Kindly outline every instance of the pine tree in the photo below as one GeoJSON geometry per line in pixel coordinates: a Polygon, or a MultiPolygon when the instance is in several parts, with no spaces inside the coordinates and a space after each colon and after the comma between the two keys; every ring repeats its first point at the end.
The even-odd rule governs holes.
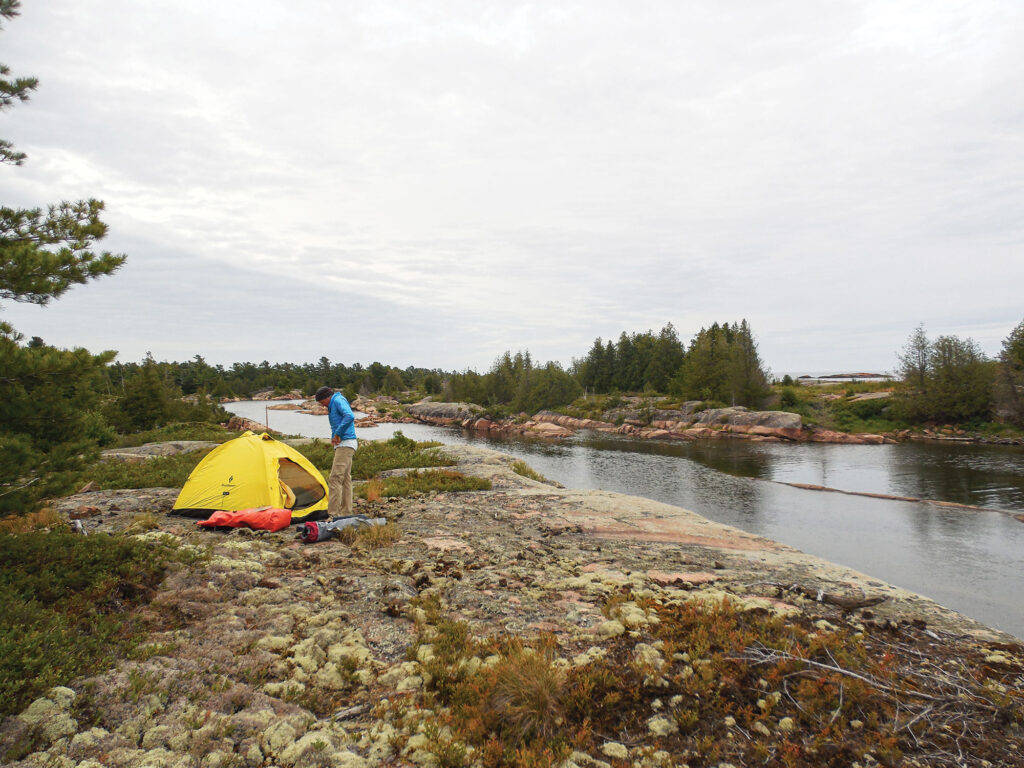
{"type": "Polygon", "coordinates": [[[683,348],[673,324],[669,322],[660,332],[653,344],[652,354],[645,370],[644,379],[645,388],[655,392],[667,392],[670,379],[678,372],[683,363],[684,357],[683,348]]]}
{"type": "Polygon", "coordinates": [[[740,324],[712,324],[711,328],[703,329],[692,340],[679,373],[671,380],[670,388],[674,394],[688,398],[758,408],[770,391],[768,373],[759,356],[752,330],[745,319],[740,324]]]}
{"type": "Polygon", "coordinates": [[[899,372],[904,383],[922,393],[926,390],[928,379],[931,344],[927,337],[923,324],[915,329],[898,357],[900,365],[899,372]]]}
{"type": "MultiPolygon", "coordinates": [[[[74,480],[75,473],[95,457],[100,442],[111,437],[98,414],[98,393],[104,379],[104,366],[114,358],[112,351],[96,356],[83,349],[61,350],[33,341],[28,344],[9,324],[0,323],[0,514],[32,509],[41,498],[65,491],[74,480]]],[[[104,205],[96,200],[52,204],[47,210],[0,207],[0,299],[44,305],[73,286],[115,271],[124,262],[125,256],[92,252],[92,245],[106,234],[106,226],[99,217],[104,205]]],[[[39,83],[32,77],[10,78],[10,68],[0,63],[0,111],[27,100],[39,83]]],[[[26,157],[8,141],[0,140],[0,164],[21,165],[26,157]]],[[[18,16],[19,0],[0,0],[0,23],[18,16]]]]}
{"type": "Polygon", "coordinates": [[[71,488],[77,473],[96,457],[99,444],[113,439],[97,412],[97,395],[104,379],[104,366],[113,359],[114,352],[94,355],[83,349],[68,350],[21,344],[22,337],[9,329],[0,331],[0,515],[32,509],[40,499],[66,492],[71,488]]]}
{"type": "Polygon", "coordinates": [[[961,339],[955,336],[939,336],[932,345],[930,367],[932,377],[929,400],[930,416],[939,421],[961,422],[975,420],[991,420],[994,370],[992,365],[976,342],[971,339],[961,339]]]}
{"type": "Polygon", "coordinates": [[[961,339],[955,336],[940,336],[933,342],[928,339],[922,326],[918,326],[898,356],[902,378],[892,408],[894,417],[910,423],[931,422],[959,422],[991,419],[993,404],[993,388],[996,372],[994,365],[972,339],[961,339]]]}
{"type": "Polygon", "coordinates": [[[1000,365],[997,394],[999,403],[1006,416],[1013,423],[1024,428],[1024,321],[1018,324],[1004,341],[999,359],[1000,365]]]}
{"type": "Polygon", "coordinates": [[[730,353],[728,383],[731,404],[758,408],[771,392],[769,381],[770,377],[760,358],[752,331],[744,318],[739,325],[734,327],[730,353]]]}

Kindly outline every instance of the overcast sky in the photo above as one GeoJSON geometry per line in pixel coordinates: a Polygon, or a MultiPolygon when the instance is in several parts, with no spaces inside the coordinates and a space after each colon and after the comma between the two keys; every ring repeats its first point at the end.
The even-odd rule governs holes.
{"type": "Polygon", "coordinates": [[[41,82],[31,101],[0,114],[0,135],[30,155],[24,167],[0,166],[0,203],[28,208],[88,196],[105,200],[110,233],[102,247],[129,255],[120,273],[74,290],[44,309],[4,302],[0,318],[55,345],[119,350],[122,361],[203,357],[210,363],[336,361],[484,370],[503,350],[529,349],[536,361],[583,357],[595,339],[674,324],[684,342],[711,322],[749,320],[765,362],[775,373],[894,369],[896,353],[919,322],[930,333],[973,337],[991,355],[1024,316],[1024,7],[1020,0],[716,0],[548,2],[272,0],[23,0],[22,14],[0,31],[0,62],[41,82]]]}

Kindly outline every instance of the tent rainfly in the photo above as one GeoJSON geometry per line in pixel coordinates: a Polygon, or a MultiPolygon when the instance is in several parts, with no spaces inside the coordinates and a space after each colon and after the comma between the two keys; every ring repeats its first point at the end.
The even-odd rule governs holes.
{"type": "Polygon", "coordinates": [[[309,460],[293,448],[264,433],[257,435],[248,430],[240,436],[217,447],[199,463],[189,476],[173,507],[173,512],[190,517],[205,518],[217,510],[234,511],[267,506],[291,510],[292,524],[323,519],[327,517],[328,487],[322,475],[309,460]]]}

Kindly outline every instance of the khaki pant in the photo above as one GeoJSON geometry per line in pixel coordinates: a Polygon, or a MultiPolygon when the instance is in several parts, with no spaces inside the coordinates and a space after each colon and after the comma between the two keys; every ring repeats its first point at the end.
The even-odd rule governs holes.
{"type": "Polygon", "coordinates": [[[328,513],[330,518],[352,516],[352,494],[351,467],[355,450],[350,447],[341,446],[336,448],[331,470],[328,481],[328,513]]]}

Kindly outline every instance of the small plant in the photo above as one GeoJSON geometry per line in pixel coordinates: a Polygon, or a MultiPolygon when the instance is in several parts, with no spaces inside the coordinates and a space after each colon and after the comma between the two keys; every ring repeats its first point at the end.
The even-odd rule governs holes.
{"type": "Polygon", "coordinates": [[[467,758],[467,749],[466,745],[452,739],[450,732],[445,732],[435,723],[427,723],[424,727],[424,735],[428,740],[427,750],[435,757],[437,768],[463,768],[468,765],[467,758]]]}
{"type": "Polygon", "coordinates": [[[382,497],[383,487],[383,481],[379,478],[373,478],[365,482],[363,489],[363,493],[366,500],[371,502],[380,501],[382,497]]]}
{"type": "Polygon", "coordinates": [[[141,531],[147,531],[159,529],[159,522],[157,516],[151,511],[147,511],[136,514],[133,518],[132,523],[128,526],[127,530],[133,533],[141,531]]]}
{"type": "Polygon", "coordinates": [[[484,704],[490,714],[496,718],[497,727],[515,744],[524,744],[537,741],[550,742],[561,732],[564,721],[562,698],[565,681],[564,671],[552,664],[554,657],[553,649],[549,646],[538,649],[524,647],[520,641],[513,641],[505,652],[502,659],[484,678],[491,688],[484,704]]]}

